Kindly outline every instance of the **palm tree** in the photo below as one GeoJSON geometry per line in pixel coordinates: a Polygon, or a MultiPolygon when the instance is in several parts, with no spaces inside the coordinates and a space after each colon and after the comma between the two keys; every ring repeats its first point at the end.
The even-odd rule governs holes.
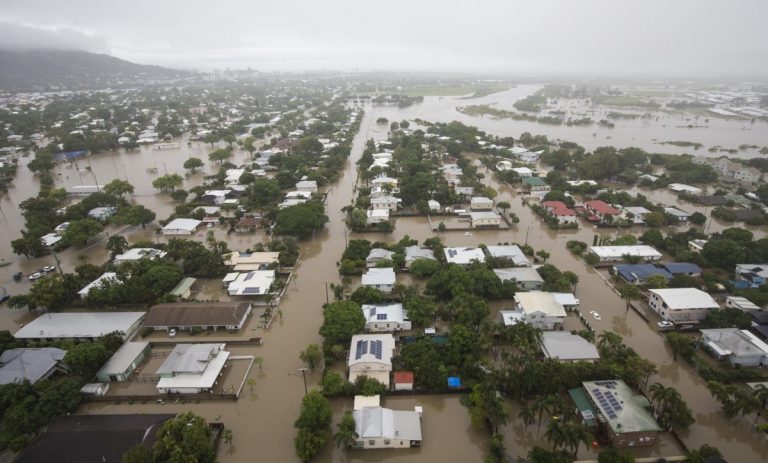
{"type": "Polygon", "coordinates": [[[557,450],[561,447],[565,447],[568,443],[568,437],[563,425],[557,420],[552,420],[547,427],[545,434],[546,439],[552,444],[553,450],[557,450]]]}
{"type": "Polygon", "coordinates": [[[333,436],[337,447],[352,448],[356,443],[356,441],[359,436],[356,432],[356,424],[353,416],[351,412],[347,411],[338,426],[339,428],[338,432],[333,436]]]}
{"type": "Polygon", "coordinates": [[[621,336],[617,334],[610,331],[605,331],[599,335],[598,340],[598,347],[601,348],[611,347],[615,347],[621,344],[622,340],[621,336]]]}
{"type": "Polygon", "coordinates": [[[652,399],[652,403],[659,409],[660,409],[665,396],[666,396],[668,388],[662,384],[657,382],[653,384],[649,387],[649,391],[652,399]]]}
{"type": "Polygon", "coordinates": [[[536,414],[535,410],[527,403],[521,407],[518,416],[523,422],[525,429],[536,421],[535,413],[536,414]]]}
{"type": "Polygon", "coordinates": [[[626,302],[626,311],[628,311],[630,307],[632,300],[640,298],[641,294],[640,290],[636,286],[625,284],[620,286],[618,290],[622,298],[624,298],[626,302]]]}
{"type": "Polygon", "coordinates": [[[592,435],[587,428],[580,424],[569,423],[565,423],[561,426],[564,442],[564,446],[569,448],[569,449],[575,458],[577,456],[579,447],[582,442],[588,446],[592,440],[592,435]]]}

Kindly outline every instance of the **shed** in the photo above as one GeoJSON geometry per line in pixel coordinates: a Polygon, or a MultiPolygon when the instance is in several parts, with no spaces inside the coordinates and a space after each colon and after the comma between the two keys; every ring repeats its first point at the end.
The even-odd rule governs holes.
{"type": "Polygon", "coordinates": [[[411,371],[394,371],[394,385],[396,391],[401,390],[413,390],[414,386],[414,373],[411,371]]]}
{"type": "Polygon", "coordinates": [[[171,290],[170,295],[182,299],[189,299],[194,291],[196,291],[197,287],[197,279],[192,277],[185,277],[171,290]]]}
{"type": "Polygon", "coordinates": [[[113,382],[124,381],[128,380],[137,367],[144,359],[150,351],[150,344],[147,342],[126,342],[120,347],[96,374],[97,380],[104,383],[113,382]]]}

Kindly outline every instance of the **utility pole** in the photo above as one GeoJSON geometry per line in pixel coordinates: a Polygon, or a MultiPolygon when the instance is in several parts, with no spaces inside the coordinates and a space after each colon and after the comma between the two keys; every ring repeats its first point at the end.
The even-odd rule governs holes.
{"type": "Polygon", "coordinates": [[[531,226],[530,223],[527,229],[525,241],[525,245],[528,245],[528,238],[531,226]]]}
{"type": "Polygon", "coordinates": [[[305,395],[305,397],[308,393],[306,378],[306,373],[308,369],[306,368],[301,368],[297,370],[302,373],[303,381],[304,381],[305,395]]]}
{"type": "Polygon", "coordinates": [[[63,273],[61,266],[60,261],[55,251],[54,252],[53,249],[51,251],[54,258],[56,262],[59,272],[59,273],[63,273]]]}
{"type": "Polygon", "coordinates": [[[325,284],[325,289],[326,301],[326,305],[330,304],[329,303],[328,283],[329,282],[324,282],[325,284]]]}

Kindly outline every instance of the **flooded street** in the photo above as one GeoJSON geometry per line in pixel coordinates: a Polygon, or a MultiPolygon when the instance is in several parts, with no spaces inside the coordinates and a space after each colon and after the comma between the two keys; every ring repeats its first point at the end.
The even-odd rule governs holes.
{"type": "MultiPolygon", "coordinates": [[[[404,109],[369,105],[353,145],[352,153],[338,182],[329,188],[326,211],[331,221],[311,240],[300,243],[301,259],[280,306],[282,315],[267,333],[259,325],[258,317],[251,317],[240,338],[263,337],[264,345],[238,349],[238,353],[262,357],[263,367],[254,367],[250,375],[257,381],[252,393],[247,386],[237,402],[204,402],[193,404],[88,404],[80,411],[94,413],[184,412],[190,409],[211,421],[221,421],[235,433],[232,444],[221,444],[218,460],[224,463],[243,463],[252,461],[289,462],[298,461],[293,449],[294,425],[304,391],[299,354],[309,343],[318,343],[326,283],[340,283],[336,264],[344,250],[347,233],[341,209],[352,201],[358,160],[367,139],[386,140],[388,126],[375,124],[377,118],[441,121],[460,120],[493,134],[518,136],[523,131],[574,141],[590,148],[601,145],[638,146],[653,151],[675,152],[672,147],[655,145],[650,139],[684,139],[728,146],[743,143],[764,143],[765,127],[739,128],[732,121],[709,120],[723,130],[675,129],[671,125],[631,126],[642,122],[623,122],[614,129],[545,126],[539,124],[465,116],[455,111],[455,105],[499,103],[506,106],[540,87],[524,86],[474,100],[428,97],[424,103],[404,109]]],[[[608,329],[622,335],[626,344],[657,365],[659,373],[650,379],[678,389],[693,411],[697,421],[682,437],[690,448],[713,443],[733,462],[761,462],[768,453],[768,443],[751,430],[748,420],[726,419],[701,378],[685,364],[673,362],[671,353],[654,327],[632,311],[626,312],[624,301],[588,266],[565,250],[565,242],[574,238],[591,244],[594,234],[615,235],[616,230],[597,231],[586,225],[578,230],[555,232],[548,229],[508,186],[500,186],[489,174],[484,181],[500,192],[495,201],[508,201],[521,222],[508,230],[443,233],[442,238],[447,246],[522,242],[551,253],[550,262],[562,270],[574,271],[580,279],[576,292],[582,311],[599,310],[603,320],[591,322],[598,333],[608,329]]],[[[483,460],[486,436],[472,429],[468,412],[455,395],[384,398],[382,405],[407,411],[417,404],[424,407],[423,431],[425,440],[421,449],[347,452],[337,449],[330,440],[316,461],[470,462],[483,460]]],[[[140,152],[97,155],[90,159],[93,172],[101,185],[113,178],[128,179],[136,188],[133,200],[156,211],[159,220],[168,216],[175,206],[168,196],[156,194],[146,169],[156,165],[160,173],[183,173],[182,163],[191,155],[206,160],[204,172],[185,179],[184,189],[201,184],[205,173],[211,173],[218,167],[207,163],[208,144],[182,141],[180,149],[157,151],[145,146],[140,152]]],[[[0,257],[13,263],[0,269],[0,282],[11,295],[25,292],[29,282],[13,282],[10,275],[19,270],[26,272],[54,262],[51,256],[38,259],[18,258],[11,253],[9,242],[17,237],[23,222],[17,205],[38,190],[35,178],[24,165],[31,158],[25,158],[8,196],[2,199],[2,229],[0,257]]],[[[349,238],[396,241],[407,235],[422,242],[433,235],[426,218],[398,218],[393,234],[349,234],[349,238]]],[[[518,423],[516,405],[510,404],[510,425],[503,430],[509,454],[523,456],[531,445],[542,442],[534,426],[524,430],[518,423]]],[[[69,249],[61,253],[62,266],[70,272],[81,254],[99,265],[108,258],[102,242],[85,249],[69,249]]],[[[58,186],[94,184],[93,174],[59,166],[54,173],[58,186]]],[[[0,308],[0,328],[15,331],[20,323],[28,322],[29,313],[0,308]]],[[[231,249],[243,249],[264,239],[264,234],[227,236],[217,227],[217,238],[226,239],[231,249]]],[[[121,231],[131,242],[141,238],[156,239],[151,228],[109,226],[109,234],[121,231]]],[[[676,205],[677,198],[665,190],[641,191],[653,200],[676,205]]],[[[351,399],[334,399],[334,432],[342,411],[352,408],[351,399]]],[[[671,449],[665,443],[650,450],[650,455],[662,456],[671,449]]],[[[713,220],[708,226],[709,233],[729,226],[713,220]]],[[[309,388],[316,388],[320,377],[317,373],[308,375],[309,388]]],[[[232,161],[237,164],[249,155],[238,149],[232,161]]],[[[685,203],[684,210],[705,212],[703,207],[685,203]]],[[[758,237],[765,236],[764,228],[750,228],[758,237]]],[[[205,341],[232,339],[210,335],[205,341]]],[[[621,230],[622,234],[641,230],[621,230]]]]}

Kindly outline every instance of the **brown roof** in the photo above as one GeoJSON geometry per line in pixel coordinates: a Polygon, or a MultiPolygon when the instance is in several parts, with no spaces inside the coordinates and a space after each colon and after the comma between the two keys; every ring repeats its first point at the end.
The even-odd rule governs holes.
{"type": "Polygon", "coordinates": [[[204,303],[171,303],[155,305],[148,312],[143,324],[144,327],[187,326],[225,326],[238,324],[250,306],[250,302],[206,302],[204,303]]]}
{"type": "Polygon", "coordinates": [[[261,225],[264,220],[260,217],[243,217],[236,223],[236,228],[251,227],[257,227],[261,225]]]}

